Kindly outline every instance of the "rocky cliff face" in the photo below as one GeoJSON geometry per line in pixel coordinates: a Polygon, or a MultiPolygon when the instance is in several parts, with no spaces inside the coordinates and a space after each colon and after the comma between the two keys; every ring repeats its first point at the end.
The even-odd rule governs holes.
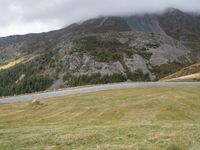
{"type": "MultiPolygon", "coordinates": [[[[75,24],[60,30],[39,34],[32,34],[20,36],[15,36],[0,38],[0,64],[3,65],[9,62],[22,57],[26,58],[22,63],[0,72],[0,76],[4,74],[8,71],[12,72],[13,68],[22,66],[33,65],[33,73],[29,75],[26,71],[15,74],[17,81],[23,73],[26,78],[35,75],[48,75],[53,81],[51,88],[57,88],[65,86],[69,86],[72,79],[76,79],[81,82],[82,78],[87,76],[88,83],[93,82],[89,78],[103,76],[119,75],[125,77],[123,79],[136,81],[141,80],[154,80],[162,78],[174,72],[183,67],[194,63],[200,61],[200,16],[186,13],[173,9],[171,9],[160,15],[150,14],[140,16],[118,17],[105,17],[88,20],[79,24],[75,24]]],[[[83,83],[88,84],[87,81],[83,83]]],[[[12,85],[11,81],[9,84],[12,85]]]]}

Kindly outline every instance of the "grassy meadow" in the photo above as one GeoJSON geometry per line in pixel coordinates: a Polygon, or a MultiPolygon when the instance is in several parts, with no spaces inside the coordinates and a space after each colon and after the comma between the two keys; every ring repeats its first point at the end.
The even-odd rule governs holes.
{"type": "Polygon", "coordinates": [[[161,87],[134,89],[110,90],[84,94],[79,94],[61,97],[47,99],[38,103],[30,103],[32,102],[9,104],[0,104],[0,150],[69,150],[73,149],[80,150],[147,150],[196,150],[200,149],[200,87],[190,86],[178,86],[174,87],[161,87]]]}

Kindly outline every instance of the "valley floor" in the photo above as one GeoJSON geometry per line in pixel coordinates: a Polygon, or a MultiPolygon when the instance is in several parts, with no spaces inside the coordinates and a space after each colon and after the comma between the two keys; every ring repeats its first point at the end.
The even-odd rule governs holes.
{"type": "Polygon", "coordinates": [[[190,149],[194,150],[199,149],[200,145],[200,86],[171,86],[169,87],[151,87],[136,89],[121,89],[78,94],[61,97],[49,98],[43,101],[36,103],[27,102],[23,103],[0,104],[0,149],[5,150],[16,149],[25,150],[29,149],[34,150],[53,150],[61,149],[65,150],[70,149],[106,149],[110,150],[123,149],[176,150],[181,149],[186,150],[190,149]]]}

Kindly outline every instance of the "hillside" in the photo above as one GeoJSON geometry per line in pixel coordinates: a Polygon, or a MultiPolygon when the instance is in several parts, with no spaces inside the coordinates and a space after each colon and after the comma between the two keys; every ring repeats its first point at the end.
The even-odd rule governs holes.
{"type": "Polygon", "coordinates": [[[177,72],[162,79],[160,80],[165,81],[200,81],[200,63],[196,63],[198,64],[194,64],[188,67],[184,68],[177,72]]]}
{"type": "Polygon", "coordinates": [[[77,149],[81,150],[90,149],[107,149],[112,150],[121,149],[125,150],[140,149],[159,150],[178,150],[199,149],[200,123],[200,87],[165,87],[134,89],[129,89],[104,91],[87,94],[82,94],[53,98],[36,103],[0,104],[0,149],[21,149],[51,149],[56,150],[77,149]]]}
{"type": "Polygon", "coordinates": [[[120,17],[115,16],[102,17],[88,20],[84,22],[73,24],[63,29],[46,33],[17,36],[4,37],[0,38],[0,68],[4,68],[0,73],[0,96],[28,93],[49,89],[55,89],[80,85],[119,82],[123,82],[128,80],[135,81],[155,81],[174,73],[185,67],[200,61],[200,40],[199,36],[200,30],[200,19],[199,15],[186,13],[175,9],[168,9],[162,14],[151,14],[120,17]],[[21,59],[26,58],[25,60],[19,63],[11,63],[21,59]]]}
{"type": "Polygon", "coordinates": [[[188,75],[175,78],[167,79],[163,79],[163,81],[174,82],[191,82],[200,81],[200,73],[195,73],[197,74],[192,74],[188,75]]]}

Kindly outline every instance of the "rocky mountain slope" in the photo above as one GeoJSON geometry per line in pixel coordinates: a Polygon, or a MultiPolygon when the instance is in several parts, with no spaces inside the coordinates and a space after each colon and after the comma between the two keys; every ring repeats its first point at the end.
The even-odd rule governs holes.
{"type": "Polygon", "coordinates": [[[179,70],[184,67],[200,61],[200,15],[185,13],[179,10],[173,9],[168,9],[162,14],[150,14],[133,16],[119,17],[102,17],[85,21],[81,23],[72,25],[63,29],[46,33],[36,34],[31,34],[19,36],[13,36],[0,38],[0,62],[1,68],[11,62],[15,61],[24,60],[0,71],[0,95],[8,95],[25,93],[39,91],[49,89],[56,89],[62,87],[74,86],[88,84],[93,84],[125,81],[129,80],[136,81],[145,81],[158,80],[179,70]]]}

